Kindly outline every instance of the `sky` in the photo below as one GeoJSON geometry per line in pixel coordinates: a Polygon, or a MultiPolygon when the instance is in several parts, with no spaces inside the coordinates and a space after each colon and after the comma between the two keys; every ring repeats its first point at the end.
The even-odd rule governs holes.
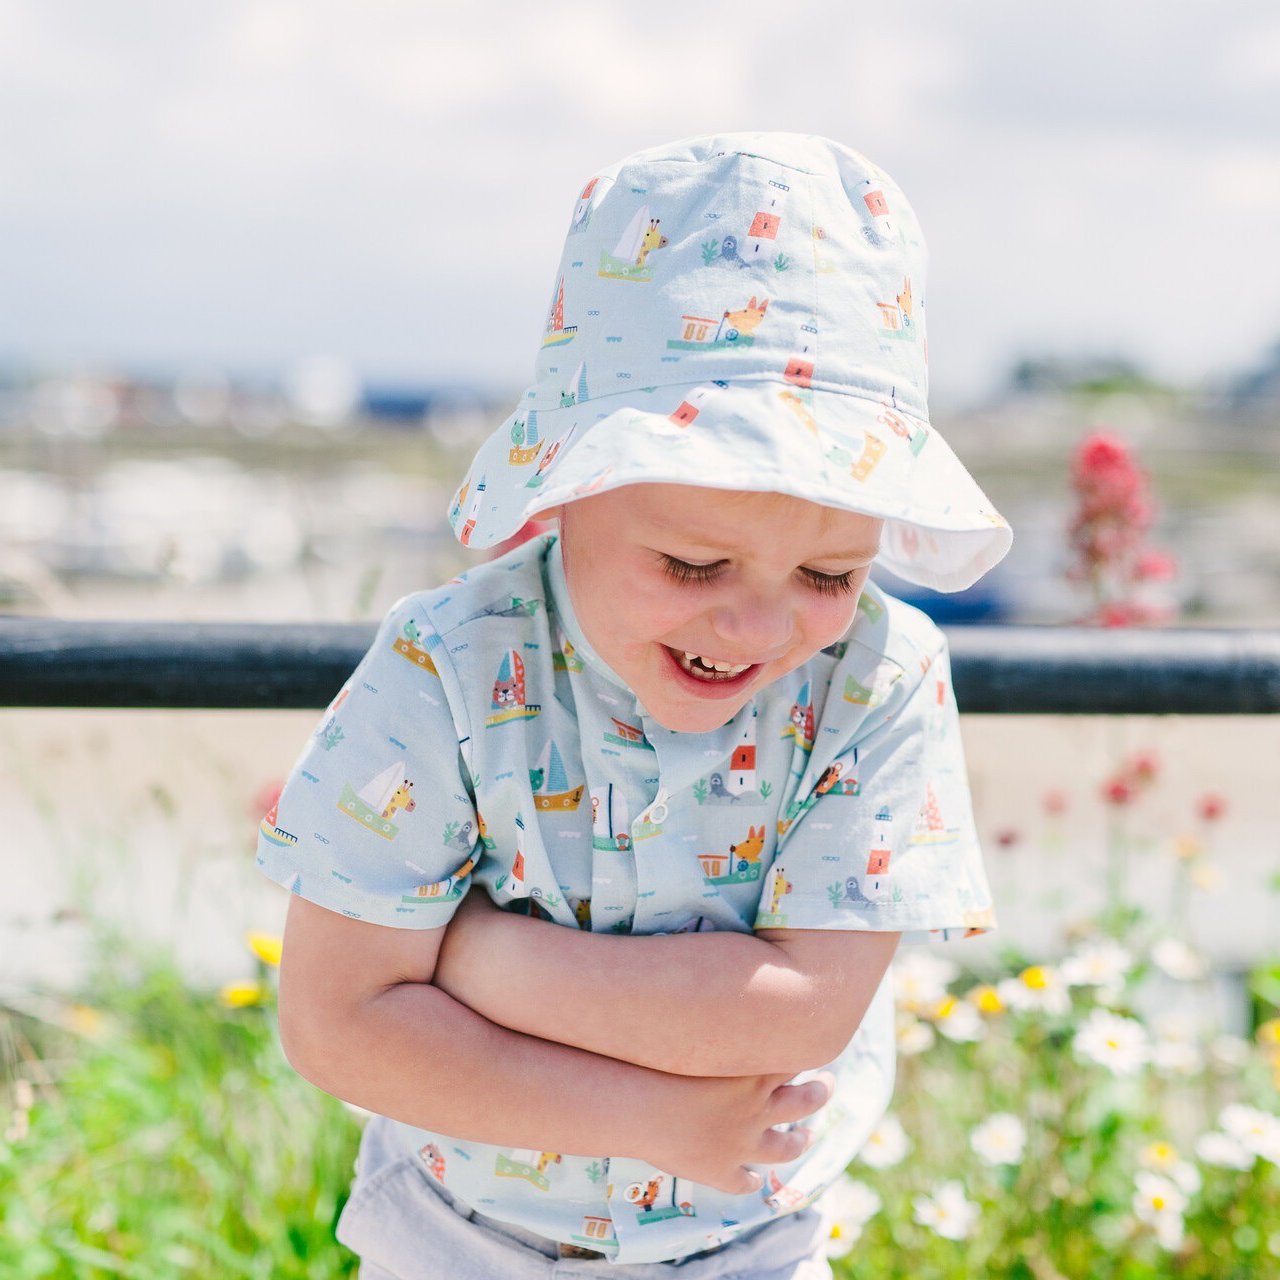
{"type": "Polygon", "coordinates": [[[304,358],[336,357],[372,381],[521,387],[530,380],[566,227],[579,189],[595,170],[639,148],[694,134],[747,128],[822,133],[859,149],[894,176],[912,201],[931,248],[928,290],[932,400],[957,404],[989,394],[1019,356],[1120,354],[1181,385],[1233,375],[1257,363],[1280,338],[1280,8],[1266,0],[1072,0],[1072,4],[938,0],[896,4],[736,1],[732,4],[395,0],[127,0],[0,0],[0,366],[269,373],[304,358]]]}

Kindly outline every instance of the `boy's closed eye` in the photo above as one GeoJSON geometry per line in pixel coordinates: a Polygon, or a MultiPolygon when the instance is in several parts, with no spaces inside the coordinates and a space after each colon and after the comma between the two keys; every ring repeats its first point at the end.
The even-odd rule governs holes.
{"type": "MultiPolygon", "coordinates": [[[[690,562],[659,552],[660,560],[667,575],[677,582],[699,584],[713,582],[728,564],[725,560],[702,564],[690,562]]],[[[857,590],[856,578],[858,570],[850,570],[837,574],[825,573],[801,566],[798,571],[814,589],[823,594],[839,596],[852,593],[857,590]]]]}

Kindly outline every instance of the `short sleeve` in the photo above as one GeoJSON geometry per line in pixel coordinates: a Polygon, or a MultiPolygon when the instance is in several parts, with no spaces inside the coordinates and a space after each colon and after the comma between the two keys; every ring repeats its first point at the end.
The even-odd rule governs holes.
{"type": "Polygon", "coordinates": [[[440,639],[428,622],[422,596],[409,596],[396,603],[381,624],[373,644],[328,708],[293,767],[276,804],[260,823],[256,862],[268,877],[313,902],[356,919],[395,927],[432,928],[447,924],[468,888],[482,833],[462,749],[467,733],[458,729],[436,663],[445,660],[440,639]]]}
{"type": "Polygon", "coordinates": [[[901,680],[885,717],[840,751],[799,803],[800,815],[784,835],[767,879],[755,928],[842,929],[902,932],[907,943],[986,932],[996,924],[975,825],[945,636],[917,684],[901,680]]]}

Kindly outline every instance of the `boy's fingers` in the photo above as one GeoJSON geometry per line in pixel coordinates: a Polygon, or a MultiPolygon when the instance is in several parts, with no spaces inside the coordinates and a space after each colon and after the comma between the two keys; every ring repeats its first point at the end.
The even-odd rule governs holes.
{"type": "Polygon", "coordinates": [[[773,1117],[770,1123],[783,1123],[812,1115],[829,1101],[833,1093],[834,1077],[828,1073],[824,1074],[802,1084],[782,1086],[774,1091],[771,1110],[773,1117]]]}
{"type": "Polygon", "coordinates": [[[799,1126],[784,1130],[770,1129],[762,1136],[760,1162],[772,1164],[783,1164],[799,1158],[812,1144],[814,1136],[811,1130],[799,1126]]]}

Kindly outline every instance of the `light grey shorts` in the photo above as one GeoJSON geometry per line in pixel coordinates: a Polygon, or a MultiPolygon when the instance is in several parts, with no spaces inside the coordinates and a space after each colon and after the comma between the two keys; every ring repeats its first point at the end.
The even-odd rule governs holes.
{"type": "Polygon", "coordinates": [[[397,1155],[380,1163],[363,1144],[355,1184],[336,1228],[337,1239],[361,1258],[360,1280],[569,1280],[570,1276],[587,1280],[777,1280],[830,1280],[821,1216],[813,1208],[787,1215],[717,1249],[673,1262],[616,1265],[604,1259],[563,1258],[557,1242],[474,1212],[432,1182],[417,1154],[397,1155]]]}

